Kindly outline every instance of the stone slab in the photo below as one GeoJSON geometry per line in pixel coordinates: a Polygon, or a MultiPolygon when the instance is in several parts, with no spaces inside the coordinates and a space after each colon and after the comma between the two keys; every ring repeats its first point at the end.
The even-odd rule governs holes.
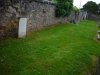
{"type": "Polygon", "coordinates": [[[18,38],[24,38],[26,36],[26,32],[27,22],[27,18],[20,18],[19,23],[19,27],[18,34],[18,38]]]}

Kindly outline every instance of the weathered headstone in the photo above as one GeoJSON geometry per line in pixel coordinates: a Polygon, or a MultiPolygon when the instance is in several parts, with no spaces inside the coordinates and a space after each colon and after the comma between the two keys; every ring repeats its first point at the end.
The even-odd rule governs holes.
{"type": "Polygon", "coordinates": [[[97,39],[100,40],[100,30],[98,30],[98,32],[97,39]]]}
{"type": "Polygon", "coordinates": [[[97,33],[99,33],[97,35],[97,39],[100,40],[100,24],[97,25],[99,29],[97,33]]]}
{"type": "Polygon", "coordinates": [[[19,23],[19,27],[18,34],[18,38],[24,38],[26,36],[26,32],[27,22],[27,18],[20,18],[19,23]]]}

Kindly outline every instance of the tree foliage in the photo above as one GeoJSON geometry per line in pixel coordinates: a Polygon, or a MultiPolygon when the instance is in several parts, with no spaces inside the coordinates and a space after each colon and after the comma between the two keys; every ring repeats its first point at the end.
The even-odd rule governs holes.
{"type": "Polygon", "coordinates": [[[73,8],[73,0],[57,0],[56,13],[56,17],[64,17],[69,15],[73,8]]]}
{"type": "Polygon", "coordinates": [[[100,2],[98,5],[98,13],[100,16],[100,2]]]}
{"type": "Polygon", "coordinates": [[[88,1],[83,7],[83,9],[87,11],[88,12],[95,14],[96,14],[98,10],[98,6],[95,2],[91,1],[88,1]]]}
{"type": "Polygon", "coordinates": [[[73,8],[73,11],[79,11],[79,7],[78,9],[75,5],[73,8]]]}
{"type": "Polygon", "coordinates": [[[100,11],[100,4],[98,4],[98,8],[100,11]]]}

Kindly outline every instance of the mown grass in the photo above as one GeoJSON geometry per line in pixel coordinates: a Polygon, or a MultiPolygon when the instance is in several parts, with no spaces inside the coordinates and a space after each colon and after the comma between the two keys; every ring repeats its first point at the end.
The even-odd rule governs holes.
{"type": "Polygon", "coordinates": [[[81,75],[81,73],[87,69],[88,69],[91,71],[92,58],[91,57],[95,55],[95,56],[99,56],[100,52],[100,44],[97,40],[96,42],[96,35],[97,31],[96,22],[92,21],[84,21],[80,23],[75,25],[73,24],[63,24],[49,28],[44,29],[37,32],[32,32],[27,38],[23,39],[10,39],[3,41],[0,42],[0,75],[81,75]]]}

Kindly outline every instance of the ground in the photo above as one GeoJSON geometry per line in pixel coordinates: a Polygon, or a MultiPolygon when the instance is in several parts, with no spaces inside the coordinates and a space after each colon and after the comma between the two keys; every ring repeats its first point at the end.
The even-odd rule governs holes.
{"type": "Polygon", "coordinates": [[[4,41],[0,41],[0,75],[82,75],[83,72],[87,70],[88,72],[88,69],[91,73],[92,61],[92,56],[99,56],[100,54],[100,43],[96,40],[97,30],[96,22],[94,21],[83,21],[78,24],[60,24],[56,26],[48,27],[39,31],[30,33],[26,38],[22,39],[9,39],[4,41]]]}

